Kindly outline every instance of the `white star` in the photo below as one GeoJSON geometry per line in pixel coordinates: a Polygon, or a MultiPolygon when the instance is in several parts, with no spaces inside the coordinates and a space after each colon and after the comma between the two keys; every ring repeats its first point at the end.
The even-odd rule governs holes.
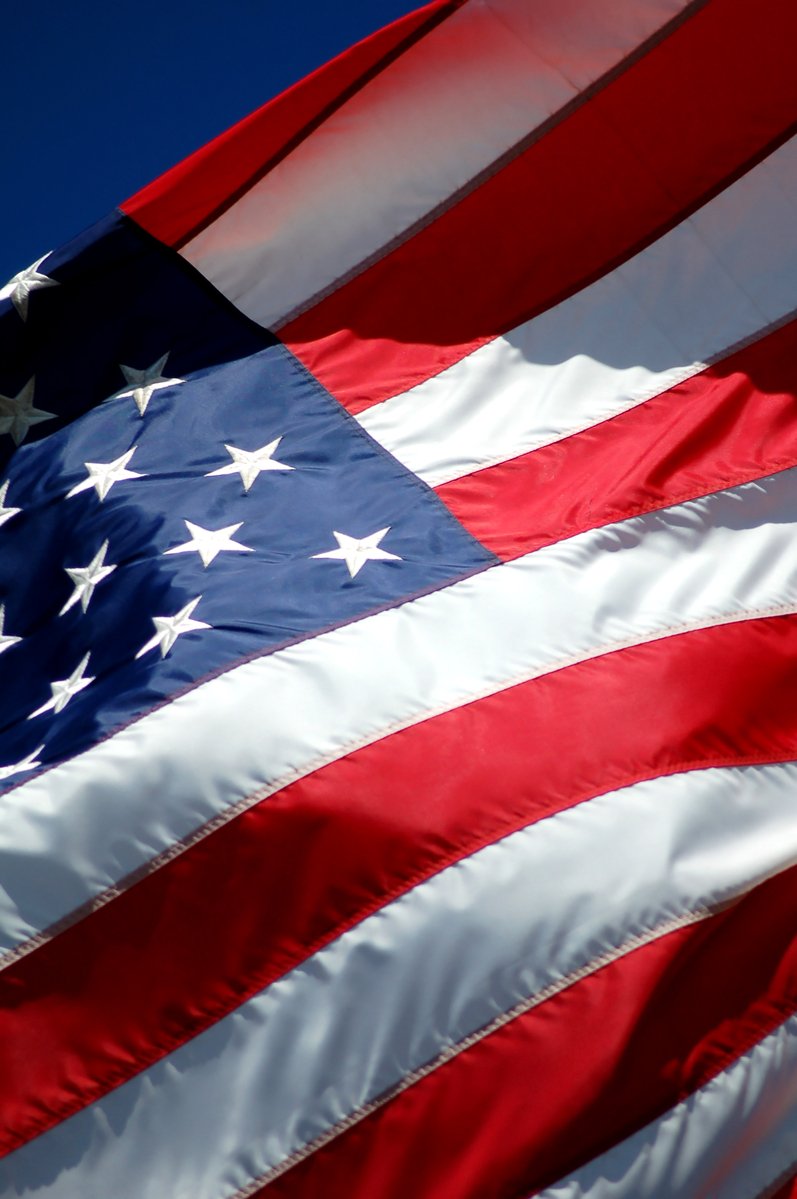
{"type": "Polygon", "coordinates": [[[66,493],[66,499],[94,486],[100,501],[104,500],[115,483],[125,480],[146,477],[140,473],[129,471],[126,468],[135,451],[135,446],[117,459],[107,463],[84,462],[84,464],[89,476],[66,493]]]}
{"type": "Polygon", "coordinates": [[[183,379],[166,377],[161,374],[169,356],[168,352],[148,367],[140,369],[123,365],[119,366],[129,387],[116,392],[110,399],[132,396],[142,418],[145,413],[153,392],[159,389],[183,383],[183,379]]]}
{"type": "Polygon", "coordinates": [[[23,441],[30,427],[51,419],[55,419],[55,414],[48,411],[36,409],[33,405],[34,385],[35,379],[31,378],[14,398],[0,394],[0,434],[9,433],[17,446],[23,441]]]}
{"type": "Polygon", "coordinates": [[[198,596],[187,604],[172,617],[156,617],[152,618],[156,631],[155,635],[138,651],[135,658],[140,658],[151,649],[159,647],[162,657],[166,656],[179,636],[192,630],[207,629],[212,627],[204,622],[191,619],[191,615],[202,597],[198,596]]]}
{"type": "Polygon", "coordinates": [[[389,531],[390,526],[361,539],[357,539],[337,531],[332,532],[338,543],[338,548],[311,556],[315,559],[345,559],[351,578],[355,577],[366,562],[370,560],[402,560],[398,555],[379,549],[379,543],[389,531]]]}
{"type": "Polygon", "coordinates": [[[3,604],[0,604],[0,654],[22,639],[18,636],[6,635],[3,632],[5,616],[5,608],[3,604]]]}
{"type": "Polygon", "coordinates": [[[51,699],[34,712],[30,714],[29,719],[51,710],[56,713],[61,712],[71,699],[94,681],[93,677],[85,678],[84,674],[91,654],[87,653],[72,673],[68,679],[57,681],[50,684],[51,693],[51,699]]]}
{"type": "Polygon", "coordinates": [[[109,543],[107,539],[87,567],[83,568],[64,568],[75,586],[74,591],[60,611],[59,615],[66,613],[73,605],[80,601],[84,613],[85,613],[96,586],[116,569],[116,565],[104,566],[105,556],[109,547],[109,543]]]}
{"type": "Polygon", "coordinates": [[[14,305],[23,321],[27,319],[29,296],[35,290],[59,285],[58,281],[50,278],[37,270],[49,255],[49,253],[43,256],[32,265],[14,276],[0,291],[0,299],[10,297],[14,305]]]}
{"type": "Polygon", "coordinates": [[[36,757],[44,750],[44,743],[34,750],[18,763],[12,765],[0,766],[0,780],[3,780],[15,774],[25,770],[31,770],[40,766],[41,762],[36,757]]]}
{"type": "Polygon", "coordinates": [[[276,470],[289,471],[295,468],[271,458],[283,437],[279,437],[261,448],[249,451],[225,444],[225,448],[230,455],[233,461],[229,464],[208,473],[205,477],[209,477],[239,473],[246,493],[262,471],[276,470]]]}
{"type": "Polygon", "coordinates": [[[208,566],[220,552],[252,552],[252,548],[231,539],[233,534],[242,526],[241,522],[216,530],[210,530],[184,519],[187,530],[191,535],[191,540],[166,550],[164,554],[175,554],[195,551],[200,555],[204,568],[208,566]]]}
{"type": "Polygon", "coordinates": [[[0,489],[0,526],[10,519],[22,510],[20,508],[6,507],[5,502],[10,481],[7,480],[0,489]]]}

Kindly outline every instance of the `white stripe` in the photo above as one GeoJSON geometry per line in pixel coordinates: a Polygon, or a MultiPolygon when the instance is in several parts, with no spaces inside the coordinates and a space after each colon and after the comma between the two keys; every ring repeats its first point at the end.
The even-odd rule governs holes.
{"type": "Polygon", "coordinates": [[[236,203],[189,243],[181,253],[245,313],[263,325],[273,326],[423,218],[684,8],[686,0],[578,0],[565,6],[551,0],[528,5],[525,0],[472,0],[403,54],[329,118],[236,203]]]}
{"type": "Polygon", "coordinates": [[[797,240],[792,236],[797,219],[797,139],[792,140],[702,209],[624,265],[552,309],[481,348],[437,376],[362,413],[358,419],[370,434],[410,469],[433,486],[556,441],[635,406],[701,370],[706,362],[797,309],[797,240]]]}
{"type": "Polygon", "coordinates": [[[758,1199],[797,1163],[797,1017],[793,1016],[724,1072],[661,1118],[570,1177],[543,1192],[539,1199],[670,1199],[758,1199]]]}
{"type": "Polygon", "coordinates": [[[6,1160],[4,1194],[24,1194],[35,1178],[48,1178],[36,1195],[65,1199],[92,1193],[134,1199],[215,1199],[243,1187],[481,1028],[536,994],[541,999],[599,964],[692,917],[704,915],[797,860],[797,823],[793,820],[797,764],[709,770],[638,783],[543,820],[448,868],[367,919],[169,1057],[6,1160]],[[79,1162],[72,1164],[75,1144],[82,1148],[79,1162]]]}
{"type": "Polygon", "coordinates": [[[797,602],[797,469],[757,482],[580,535],[393,609],[241,666],[183,696],[79,756],[0,798],[0,831],[2,946],[16,945],[108,888],[215,817],[222,819],[293,780],[399,728],[570,663],[687,628],[794,609],[797,602]]]}

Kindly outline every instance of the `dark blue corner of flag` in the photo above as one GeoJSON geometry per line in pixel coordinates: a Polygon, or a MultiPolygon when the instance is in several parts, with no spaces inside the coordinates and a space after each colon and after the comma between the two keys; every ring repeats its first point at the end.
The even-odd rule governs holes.
{"type": "Polygon", "coordinates": [[[0,589],[6,644],[0,668],[15,669],[16,687],[0,690],[0,768],[35,755],[44,765],[78,751],[171,695],[231,665],[446,585],[496,561],[461,527],[430,489],[379,447],[275,337],[240,314],[187,264],[117,213],[31,269],[30,281],[0,301],[0,444],[5,463],[0,505],[0,589]],[[80,666],[93,683],[58,711],[52,683],[69,680],[80,666]],[[174,638],[163,632],[170,622],[181,626],[174,638]]]}

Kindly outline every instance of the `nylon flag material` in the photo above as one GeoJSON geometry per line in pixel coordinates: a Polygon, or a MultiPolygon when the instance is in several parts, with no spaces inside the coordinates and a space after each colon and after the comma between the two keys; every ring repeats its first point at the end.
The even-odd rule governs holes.
{"type": "Polygon", "coordinates": [[[797,1162],[797,113],[797,7],[791,1],[629,0],[436,0],[361,43],[204,148],[63,249],[47,254],[0,289],[0,1106],[0,1194],[28,1199],[745,1199],[791,1194],[797,1162]]]}

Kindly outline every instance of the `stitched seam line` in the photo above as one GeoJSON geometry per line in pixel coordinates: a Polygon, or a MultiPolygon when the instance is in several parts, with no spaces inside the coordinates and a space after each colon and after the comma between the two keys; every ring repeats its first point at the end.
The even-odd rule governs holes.
{"type": "MultiPolygon", "coordinates": [[[[539,303],[515,315],[510,326],[506,329],[459,346],[459,356],[435,369],[426,372],[411,386],[393,394],[401,394],[440,375],[477,349],[509,331],[556,307],[571,296],[593,284],[639,254],[718,196],[792,138],[797,132],[797,120],[774,137],[744,162],[695,199],[631,245],[624,248],[585,276],[568,285],[539,303]]],[[[286,327],[287,321],[275,322],[273,329],[278,333],[286,327]]],[[[367,401],[361,410],[365,410],[376,405],[367,401]]]]}
{"type": "Polygon", "coordinates": [[[333,753],[320,755],[301,766],[288,771],[277,780],[243,797],[188,835],[174,842],[161,853],[56,922],[0,956],[0,970],[25,956],[128,890],[137,883],[183,854],[187,850],[257,804],[312,773],[390,735],[489,696],[499,694],[517,685],[623,649],[652,643],[673,636],[734,623],[797,614],[797,600],[793,603],[739,611],[702,621],[670,626],[640,638],[628,638],[604,645],[582,656],[564,658],[540,670],[520,672],[497,686],[486,686],[462,696],[457,700],[393,722],[381,729],[350,740],[333,753]]]}
{"type": "Polygon", "coordinates": [[[573,985],[640,948],[674,931],[702,921],[715,914],[716,908],[699,908],[665,922],[646,932],[633,935],[620,945],[606,951],[561,979],[554,981],[538,992],[522,1001],[461,1041],[447,1048],[425,1065],[405,1075],[398,1084],[380,1096],[356,1109],[337,1124],[232,1195],[229,1199],[248,1199],[257,1192],[337,1138],[345,1132],[453,1059],[507,1025],[573,985]]]}
{"type": "MultiPolygon", "coordinates": [[[[525,443],[520,450],[509,457],[500,454],[470,466],[455,475],[436,475],[434,468],[424,467],[414,471],[435,489],[475,475],[481,471],[511,462],[515,459],[567,440],[589,430],[595,429],[655,399],[661,398],[684,382],[697,376],[783,328],[797,317],[797,308],[793,308],[784,316],[709,356],[703,361],[691,363],[668,373],[665,387],[655,385],[630,395],[622,406],[605,410],[603,414],[570,427],[550,439],[536,438],[525,443]]],[[[381,405],[391,401],[386,400],[365,411],[369,413],[376,413],[381,405]]],[[[412,388],[402,395],[411,395],[412,388]]],[[[414,388],[424,387],[417,383],[414,388]]]]}
{"type": "Polygon", "coordinates": [[[754,1199],[773,1199],[781,1189],[783,1187],[797,1175],[797,1156],[790,1163],[788,1167],[779,1174],[777,1178],[756,1195],[754,1199]]]}
{"type": "MultiPolygon", "coordinates": [[[[260,972],[252,986],[239,988],[234,1002],[219,1002],[202,1010],[200,1018],[189,1029],[184,1028],[150,1042],[150,1052],[140,1055],[140,1068],[136,1070],[121,1066],[109,1071],[89,1089],[20,1126],[6,1138],[0,1157],[50,1129],[131,1079],[198,1035],[335,941],[362,922],[437,875],[516,833],[524,832],[561,814],[626,787],[656,779],[701,770],[794,764],[794,758],[776,759],[769,754],[684,760],[654,774],[647,773],[630,775],[614,783],[610,789],[582,795],[565,807],[545,813],[535,820],[528,820],[514,828],[498,829],[473,843],[452,845],[452,854],[438,865],[421,867],[387,891],[303,947],[303,957],[281,962],[275,958],[273,970],[260,972]]],[[[714,912],[735,901],[737,897],[707,905],[714,912]]],[[[757,878],[755,886],[781,872],[779,868],[757,878]]],[[[699,1087],[713,1077],[713,1072],[702,1078],[699,1087]]],[[[792,1013],[784,1010],[784,1018],[792,1013]]]]}
{"type": "Polygon", "coordinates": [[[611,68],[561,108],[532,130],[432,209],[389,241],[292,309],[274,323],[274,329],[281,329],[346,285],[441,218],[570,117],[584,105],[632,67],[708,4],[709,0],[695,0],[662,26],[611,68]]]}
{"type": "Polygon", "coordinates": [[[561,530],[544,539],[524,538],[522,532],[510,532],[495,537],[485,534],[485,543],[501,544],[521,542],[522,549],[500,560],[508,563],[537,550],[565,543],[570,539],[591,531],[603,528],[713,495],[722,491],[766,480],[777,474],[793,469],[797,463],[797,456],[793,455],[787,458],[775,459],[768,464],[764,473],[757,469],[754,474],[728,475],[719,476],[714,480],[706,481],[707,490],[696,492],[694,488],[620,511],[611,512],[588,523],[561,530]]]}
{"type": "Polygon", "coordinates": [[[316,116],[312,118],[283,146],[222,201],[174,243],[173,248],[178,252],[227,211],[336,112],[414,45],[465,4],[465,0],[450,0],[446,4],[383,56],[328,103],[316,116]]]}

